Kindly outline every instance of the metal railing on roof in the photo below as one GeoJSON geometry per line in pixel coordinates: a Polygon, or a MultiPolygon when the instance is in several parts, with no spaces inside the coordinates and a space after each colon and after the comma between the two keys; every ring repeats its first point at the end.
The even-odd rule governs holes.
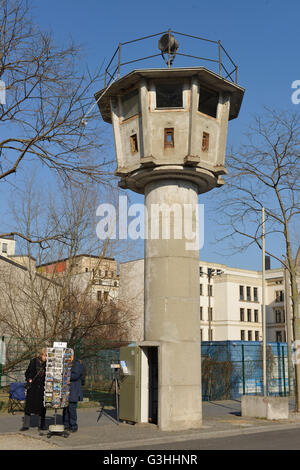
{"type": "MultiPolygon", "coordinates": [[[[236,83],[238,82],[238,67],[233,60],[222,44],[220,40],[213,40],[192,35],[178,32],[169,29],[169,30],[146,36],[129,41],[124,42],[119,44],[105,70],[105,87],[109,85],[111,81],[120,77],[122,67],[146,60],[152,59],[156,57],[162,56],[162,52],[138,58],[132,58],[129,60],[126,59],[127,55],[124,52],[125,46],[159,36],[168,34],[170,38],[174,34],[182,37],[194,39],[211,44],[216,47],[212,57],[204,57],[176,51],[176,57],[179,56],[209,62],[217,66],[217,73],[224,78],[236,83]],[[114,59],[117,59],[117,64],[114,63],[114,59]]],[[[171,52],[169,47],[167,65],[171,68],[170,56],[171,52]]]]}

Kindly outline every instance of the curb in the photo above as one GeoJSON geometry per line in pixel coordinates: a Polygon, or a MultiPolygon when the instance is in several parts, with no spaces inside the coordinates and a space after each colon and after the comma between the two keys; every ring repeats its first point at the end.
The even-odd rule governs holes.
{"type": "Polygon", "coordinates": [[[142,447],[149,445],[157,445],[179,442],[220,438],[234,436],[260,433],[300,428],[300,423],[291,423],[289,424],[275,424],[254,426],[250,428],[240,428],[233,430],[223,431],[225,430],[215,431],[195,432],[174,436],[147,438],[115,442],[109,442],[90,445],[91,444],[68,447],[70,446],[59,447],[59,449],[72,450],[118,450],[142,447]]]}

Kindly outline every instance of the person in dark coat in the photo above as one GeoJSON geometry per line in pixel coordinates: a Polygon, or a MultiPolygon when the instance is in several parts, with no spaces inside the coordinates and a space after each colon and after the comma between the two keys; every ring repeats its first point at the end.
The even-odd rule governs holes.
{"type": "Polygon", "coordinates": [[[45,347],[39,352],[38,356],[31,360],[25,373],[25,376],[27,384],[27,391],[25,405],[25,410],[22,431],[28,430],[30,426],[30,415],[35,414],[39,415],[39,428],[43,430],[45,429],[45,423],[46,409],[43,404],[44,394],[45,374],[47,351],[45,347]]]}
{"type": "Polygon", "coordinates": [[[83,364],[78,360],[74,359],[73,355],[73,364],[71,369],[70,384],[69,404],[63,411],[63,422],[66,430],[68,430],[71,432],[75,432],[78,430],[77,417],[77,405],[78,401],[83,401],[83,396],[82,385],[84,385],[85,377],[85,370],[83,364]]]}

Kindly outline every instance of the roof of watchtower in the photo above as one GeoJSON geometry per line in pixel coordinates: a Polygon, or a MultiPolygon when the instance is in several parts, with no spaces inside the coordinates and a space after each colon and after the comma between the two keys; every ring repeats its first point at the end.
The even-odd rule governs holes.
{"type": "Polygon", "coordinates": [[[108,86],[96,93],[95,95],[102,117],[105,122],[111,123],[110,97],[120,94],[126,90],[130,89],[138,83],[142,79],[175,78],[185,78],[198,77],[199,82],[219,92],[224,92],[230,94],[230,110],[229,119],[233,119],[238,116],[244,93],[244,88],[233,82],[224,78],[218,74],[204,67],[187,67],[183,68],[170,68],[148,69],[142,69],[134,70],[122,77],[114,81],[108,86]]]}

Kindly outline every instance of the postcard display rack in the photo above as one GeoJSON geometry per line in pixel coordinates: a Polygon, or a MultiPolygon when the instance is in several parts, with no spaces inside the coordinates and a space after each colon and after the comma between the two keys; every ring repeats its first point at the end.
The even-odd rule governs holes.
{"type": "Polygon", "coordinates": [[[61,433],[67,437],[68,433],[66,433],[62,424],[58,425],[56,421],[58,409],[62,409],[68,406],[68,401],[70,390],[70,380],[73,354],[73,350],[66,347],[66,343],[54,343],[53,348],[47,348],[47,355],[45,381],[44,398],[44,405],[46,409],[51,408],[55,410],[54,421],[54,425],[50,425],[48,437],[51,437],[51,433],[61,433]]]}

